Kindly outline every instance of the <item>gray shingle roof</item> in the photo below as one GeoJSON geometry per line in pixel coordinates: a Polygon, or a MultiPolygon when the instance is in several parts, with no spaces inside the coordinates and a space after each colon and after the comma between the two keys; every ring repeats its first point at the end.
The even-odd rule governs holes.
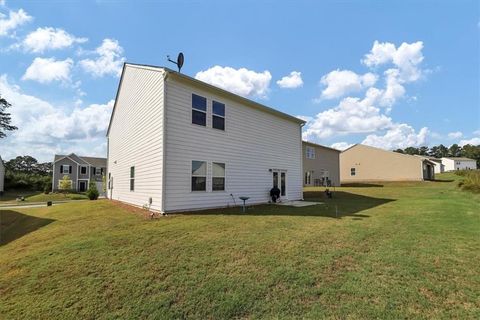
{"type": "Polygon", "coordinates": [[[90,165],[94,167],[106,167],[107,165],[107,158],[92,157],[78,156],[72,153],[73,154],[67,155],[55,155],[54,158],[55,163],[56,161],[65,157],[68,157],[77,162],[81,164],[90,165]]]}

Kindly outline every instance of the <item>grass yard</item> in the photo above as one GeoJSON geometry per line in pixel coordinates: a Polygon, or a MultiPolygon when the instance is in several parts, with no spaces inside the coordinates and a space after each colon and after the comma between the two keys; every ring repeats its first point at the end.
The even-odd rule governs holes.
{"type": "Polygon", "coordinates": [[[457,186],[459,176],[444,173],[442,182],[392,183],[381,186],[346,187],[337,189],[333,199],[325,199],[319,189],[308,189],[305,199],[324,201],[323,205],[300,208],[267,205],[250,208],[244,216],[238,208],[181,214],[153,220],[146,220],[106,200],[70,203],[47,208],[5,210],[1,212],[0,279],[0,319],[98,319],[247,318],[352,318],[372,319],[435,318],[480,319],[480,313],[480,195],[460,190],[457,186]]]}
{"type": "Polygon", "coordinates": [[[53,193],[45,194],[39,191],[10,191],[12,192],[7,192],[2,196],[0,198],[0,205],[15,204],[21,204],[25,202],[29,203],[36,202],[56,201],[75,200],[84,200],[89,198],[85,194],[81,193],[69,193],[65,194],[61,193],[53,193]],[[16,201],[17,196],[24,196],[25,201],[21,202],[16,201]]]}

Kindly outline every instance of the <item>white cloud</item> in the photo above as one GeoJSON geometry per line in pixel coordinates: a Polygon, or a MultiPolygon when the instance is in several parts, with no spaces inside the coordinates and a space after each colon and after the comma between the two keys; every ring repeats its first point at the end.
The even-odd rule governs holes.
{"type": "Polygon", "coordinates": [[[356,74],[355,72],[348,70],[339,70],[337,69],[329,73],[321,78],[321,83],[327,87],[321,92],[321,98],[327,99],[331,99],[340,97],[348,93],[357,92],[365,88],[373,86],[376,82],[378,78],[375,74],[371,73],[367,73],[363,75],[356,74]]]}
{"type": "Polygon", "coordinates": [[[25,73],[22,78],[22,80],[31,80],[36,81],[42,83],[49,83],[53,81],[59,81],[66,82],[70,81],[70,72],[73,65],[73,60],[69,58],[65,60],[58,60],[58,61],[53,58],[41,58],[37,57],[27,69],[25,73]]]}
{"type": "Polygon", "coordinates": [[[419,41],[412,43],[402,43],[397,49],[394,44],[386,42],[382,43],[375,41],[371,50],[370,53],[366,54],[362,62],[369,67],[373,67],[389,63],[393,63],[399,70],[399,79],[403,82],[412,82],[418,80],[420,77],[422,72],[418,67],[424,58],[422,53],[423,47],[423,42],[419,41]]]}
{"type": "Polygon", "coordinates": [[[47,50],[61,49],[69,47],[76,43],[83,43],[87,41],[87,38],[78,38],[68,33],[62,29],[47,27],[43,28],[38,28],[34,31],[28,34],[25,38],[20,44],[16,45],[16,47],[22,47],[24,50],[36,53],[42,53],[47,50]]]}
{"type": "Polygon", "coordinates": [[[265,98],[268,94],[270,82],[272,77],[269,71],[257,72],[244,68],[236,69],[229,67],[214,66],[204,71],[198,72],[195,76],[195,78],[239,95],[247,97],[253,97],[255,96],[265,98]]]}
{"type": "Polygon", "coordinates": [[[124,51],[117,40],[113,39],[104,39],[101,46],[95,49],[95,53],[98,57],[95,59],[84,59],[79,62],[81,67],[87,72],[91,74],[96,77],[101,77],[106,75],[110,75],[119,76],[121,72],[124,63],[126,59],[122,56],[124,51]]]}
{"type": "Polygon", "coordinates": [[[6,4],[6,0],[0,0],[0,6],[5,6],[6,4]]]}
{"type": "Polygon", "coordinates": [[[335,149],[343,151],[343,150],[347,149],[352,146],[354,145],[346,142],[336,142],[338,143],[333,143],[330,147],[334,148],[335,149]]]}
{"type": "Polygon", "coordinates": [[[0,36],[7,36],[18,27],[32,20],[32,17],[26,12],[22,9],[17,10],[19,11],[9,11],[8,17],[0,12],[0,36]]]}
{"type": "Polygon", "coordinates": [[[448,138],[451,139],[458,139],[462,137],[463,135],[463,133],[459,131],[455,131],[457,132],[452,132],[448,133],[448,138]]]}
{"type": "Polygon", "coordinates": [[[303,135],[305,139],[309,139],[314,140],[318,138],[322,139],[330,137],[338,134],[343,135],[354,133],[369,133],[388,128],[392,123],[392,119],[380,113],[380,109],[370,104],[370,100],[366,98],[362,100],[356,98],[348,97],[341,100],[338,106],[319,113],[310,121],[307,122],[303,135]]]}
{"type": "Polygon", "coordinates": [[[362,143],[368,145],[384,149],[391,150],[397,148],[405,148],[411,146],[418,147],[426,144],[428,133],[428,128],[424,127],[417,133],[414,128],[406,124],[392,124],[392,126],[386,131],[384,135],[380,135],[374,134],[369,135],[364,139],[362,143]]]}
{"type": "Polygon", "coordinates": [[[459,144],[461,146],[463,146],[467,144],[474,145],[480,145],[480,137],[474,137],[470,139],[465,139],[460,141],[459,144]]]}
{"type": "Polygon", "coordinates": [[[301,72],[293,71],[289,74],[290,75],[285,76],[281,79],[276,82],[279,87],[284,88],[295,88],[303,86],[303,81],[301,76],[301,72]]]}
{"type": "Polygon", "coordinates": [[[88,155],[105,155],[105,149],[98,149],[105,141],[105,135],[113,105],[113,100],[105,104],[92,104],[84,108],[74,107],[72,111],[68,111],[69,107],[55,106],[44,100],[24,93],[19,86],[11,84],[7,79],[6,75],[1,75],[0,80],[0,93],[13,105],[9,110],[12,116],[12,121],[19,129],[8,135],[2,142],[2,156],[9,158],[21,154],[32,154],[33,149],[37,158],[43,161],[50,161],[54,153],[70,152],[74,151],[88,155]]]}

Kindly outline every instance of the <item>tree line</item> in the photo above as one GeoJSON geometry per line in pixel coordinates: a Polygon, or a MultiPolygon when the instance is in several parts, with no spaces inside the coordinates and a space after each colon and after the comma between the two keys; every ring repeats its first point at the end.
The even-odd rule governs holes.
{"type": "Polygon", "coordinates": [[[28,156],[18,156],[15,158],[5,162],[5,189],[29,190],[42,191],[50,191],[52,183],[52,162],[39,163],[34,157],[28,156]]]}
{"type": "Polygon", "coordinates": [[[459,146],[458,144],[454,144],[449,147],[447,147],[442,144],[431,147],[421,146],[423,147],[408,147],[404,149],[399,148],[393,151],[395,152],[412,155],[419,155],[438,158],[447,157],[464,157],[474,159],[477,163],[478,168],[480,165],[480,145],[476,145],[478,146],[468,144],[463,146],[459,146]]]}

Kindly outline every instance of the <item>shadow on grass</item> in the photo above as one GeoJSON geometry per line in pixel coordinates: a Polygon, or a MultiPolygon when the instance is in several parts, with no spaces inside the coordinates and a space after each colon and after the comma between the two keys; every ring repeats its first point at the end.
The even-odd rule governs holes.
{"type": "Polygon", "coordinates": [[[384,185],[383,184],[367,183],[345,183],[340,185],[342,186],[340,187],[364,187],[362,188],[371,187],[384,187],[384,185]]]}
{"type": "Polygon", "coordinates": [[[55,220],[26,215],[12,210],[0,210],[0,246],[6,245],[6,244],[34,231],[49,224],[55,220]]]}
{"type": "Polygon", "coordinates": [[[430,180],[428,181],[435,182],[452,182],[455,180],[451,179],[436,179],[434,180],[430,180]]]}
{"type": "Polygon", "coordinates": [[[311,206],[301,207],[286,206],[269,204],[249,206],[244,214],[241,206],[230,208],[217,209],[178,213],[182,215],[235,215],[258,216],[314,216],[334,218],[339,219],[346,216],[353,216],[357,221],[371,216],[364,214],[360,214],[360,212],[391,202],[396,200],[394,199],[375,198],[341,191],[335,192],[333,198],[326,198],[325,193],[320,191],[313,192],[304,192],[304,197],[305,201],[321,202],[319,204],[311,206]]]}

